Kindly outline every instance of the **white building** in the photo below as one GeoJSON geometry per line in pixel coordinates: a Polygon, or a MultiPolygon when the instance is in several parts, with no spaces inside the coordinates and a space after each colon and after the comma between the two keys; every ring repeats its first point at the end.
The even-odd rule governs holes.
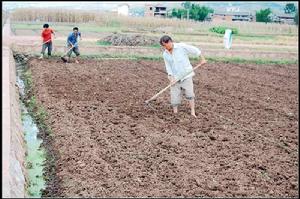
{"type": "Polygon", "coordinates": [[[226,8],[226,12],[240,12],[240,8],[239,7],[235,7],[231,6],[226,8]]]}
{"type": "Polygon", "coordinates": [[[123,16],[128,16],[129,14],[129,5],[127,4],[120,4],[117,9],[117,12],[120,17],[120,15],[123,16]]]}

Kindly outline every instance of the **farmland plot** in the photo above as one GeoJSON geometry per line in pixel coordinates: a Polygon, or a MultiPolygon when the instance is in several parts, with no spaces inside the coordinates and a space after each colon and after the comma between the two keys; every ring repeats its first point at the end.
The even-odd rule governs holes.
{"type": "Polygon", "coordinates": [[[80,64],[71,63],[65,64],[56,59],[42,60],[31,58],[28,64],[32,75],[34,86],[33,92],[49,114],[47,121],[52,131],[51,138],[52,151],[56,156],[55,176],[48,181],[48,186],[42,196],[61,196],[72,197],[76,196],[93,197],[176,197],[180,196],[191,197],[247,197],[297,197],[298,190],[298,65],[268,65],[209,63],[197,71],[194,79],[197,119],[190,116],[187,102],[183,101],[178,114],[173,116],[169,102],[169,93],[167,92],[151,103],[151,107],[145,106],[144,102],[168,84],[162,61],[98,60],[81,60],[80,64]]]}

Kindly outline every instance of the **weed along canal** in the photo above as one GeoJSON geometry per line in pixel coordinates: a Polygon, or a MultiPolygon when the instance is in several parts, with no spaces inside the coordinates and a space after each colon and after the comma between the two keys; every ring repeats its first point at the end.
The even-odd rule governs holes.
{"type": "Polygon", "coordinates": [[[19,88],[21,113],[22,123],[24,136],[26,144],[26,168],[28,176],[27,175],[28,179],[26,191],[28,197],[41,197],[42,191],[45,187],[44,165],[46,160],[46,154],[45,150],[42,146],[42,139],[39,138],[39,129],[36,121],[40,118],[43,113],[39,113],[34,111],[36,105],[35,96],[28,97],[31,87],[31,83],[30,74],[26,72],[27,68],[26,66],[27,62],[27,58],[23,55],[19,54],[15,54],[14,57],[15,57],[17,74],[17,84],[19,88]]]}

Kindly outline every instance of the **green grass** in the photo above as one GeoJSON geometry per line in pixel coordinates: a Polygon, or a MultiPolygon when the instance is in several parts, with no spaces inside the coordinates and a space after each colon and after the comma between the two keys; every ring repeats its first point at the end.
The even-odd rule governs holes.
{"type": "Polygon", "coordinates": [[[39,127],[40,128],[49,132],[50,134],[50,130],[49,128],[46,124],[46,120],[48,116],[48,114],[44,108],[40,105],[38,103],[36,98],[31,92],[33,87],[33,83],[31,71],[27,69],[22,75],[21,78],[23,80],[25,88],[25,94],[24,103],[26,106],[29,112],[35,120],[39,127]]]}
{"type": "MultiPolygon", "coordinates": [[[[235,63],[256,64],[260,65],[267,64],[276,64],[285,65],[294,64],[298,64],[298,60],[280,60],[260,59],[244,59],[237,57],[206,57],[207,61],[210,63],[218,62],[229,63],[235,63]]],[[[79,57],[82,59],[89,59],[87,60],[94,59],[100,59],[98,60],[105,59],[121,59],[142,60],[163,61],[163,59],[162,55],[150,55],[130,54],[132,55],[124,54],[118,54],[99,53],[95,54],[83,54],[79,57]]],[[[190,60],[193,61],[199,60],[199,58],[197,57],[191,57],[190,60]]],[[[57,59],[61,57],[57,55],[56,55],[55,55],[49,59],[57,59]]],[[[38,55],[40,54],[35,54],[36,57],[40,56],[38,55]]]]}
{"type": "Polygon", "coordinates": [[[231,58],[225,57],[206,57],[207,61],[210,62],[216,62],[233,63],[237,63],[254,64],[262,65],[265,64],[274,64],[285,65],[294,64],[298,64],[298,60],[279,60],[261,59],[244,59],[237,57],[229,57],[231,58]]]}
{"type": "Polygon", "coordinates": [[[156,48],[161,48],[160,44],[152,44],[154,45],[150,45],[149,47],[156,48]]]}
{"type": "Polygon", "coordinates": [[[272,35],[251,35],[243,34],[239,34],[237,35],[233,35],[233,38],[239,39],[243,41],[264,41],[268,40],[268,41],[272,40],[276,41],[276,36],[272,35]]]}
{"type": "Polygon", "coordinates": [[[268,38],[273,38],[273,39],[277,36],[275,35],[261,35],[247,34],[238,34],[234,36],[238,37],[242,37],[257,38],[265,39],[268,38]]]}

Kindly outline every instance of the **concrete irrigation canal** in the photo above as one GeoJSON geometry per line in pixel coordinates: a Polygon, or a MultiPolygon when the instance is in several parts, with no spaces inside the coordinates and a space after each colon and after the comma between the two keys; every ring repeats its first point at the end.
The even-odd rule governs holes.
{"type": "Polygon", "coordinates": [[[25,140],[26,144],[26,163],[25,163],[28,175],[27,195],[30,197],[41,197],[41,190],[45,188],[45,180],[43,175],[44,165],[46,159],[45,154],[46,154],[44,148],[40,145],[42,144],[42,140],[38,138],[39,130],[37,125],[33,117],[33,112],[29,113],[27,108],[25,104],[29,105],[31,103],[24,103],[24,100],[26,100],[26,91],[31,88],[26,88],[24,81],[29,81],[23,78],[26,78],[25,72],[26,70],[26,62],[27,58],[23,56],[19,55],[15,55],[17,75],[17,83],[19,90],[21,101],[20,99],[21,111],[21,116],[24,135],[25,140]]]}

